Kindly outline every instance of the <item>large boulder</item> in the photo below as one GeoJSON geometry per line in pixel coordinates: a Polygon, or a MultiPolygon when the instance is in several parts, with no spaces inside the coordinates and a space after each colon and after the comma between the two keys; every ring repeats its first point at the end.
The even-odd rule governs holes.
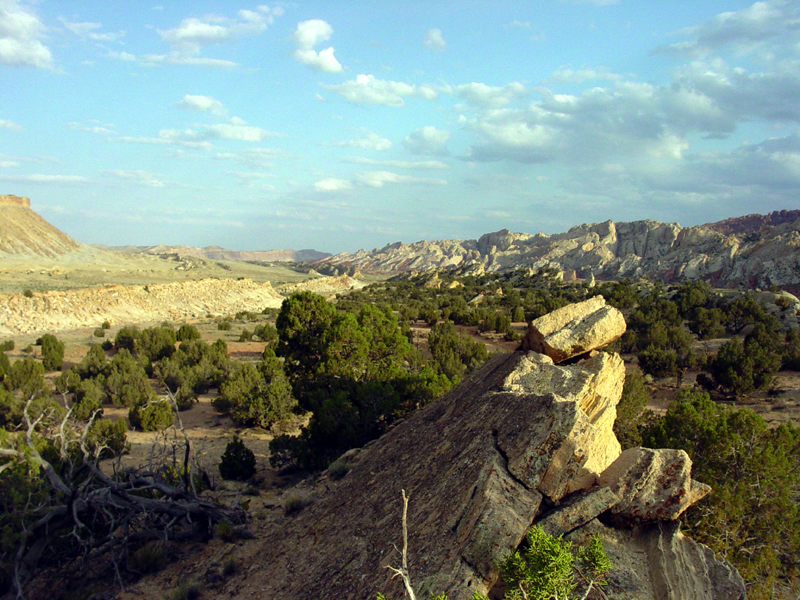
{"type": "Polygon", "coordinates": [[[596,296],[585,301],[563,307],[532,321],[522,344],[523,349],[529,349],[546,355],[557,363],[602,347],[621,337],[627,328],[621,312],[614,307],[606,305],[605,300],[602,296],[596,296]]]}
{"type": "Polygon", "coordinates": [[[663,449],[656,450],[638,447],[625,450],[598,478],[598,485],[610,487],[622,500],[611,509],[612,514],[630,522],[675,520],[690,506],[708,494],[712,490],[709,486],[691,479],[691,460],[685,450],[663,449]]]}

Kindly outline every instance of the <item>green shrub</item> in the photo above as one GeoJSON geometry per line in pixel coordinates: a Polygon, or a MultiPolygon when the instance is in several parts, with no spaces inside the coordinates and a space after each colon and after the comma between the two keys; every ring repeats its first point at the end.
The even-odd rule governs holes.
{"type": "Polygon", "coordinates": [[[92,424],[87,434],[87,444],[91,451],[99,454],[100,458],[109,458],[118,456],[128,451],[129,445],[127,442],[127,426],[124,419],[119,419],[113,422],[107,419],[96,419],[92,424]]]}
{"type": "Polygon", "coordinates": [[[195,325],[185,324],[180,326],[176,334],[177,340],[182,342],[191,340],[196,339],[200,339],[200,334],[195,325]]]}
{"type": "Polygon", "coordinates": [[[244,327],[240,333],[240,335],[238,341],[240,342],[244,342],[251,341],[253,337],[253,333],[249,330],[245,328],[244,327]]]}
{"type": "Polygon", "coordinates": [[[32,290],[26,288],[23,292],[24,297],[28,298],[32,298],[34,294],[33,294],[32,290]]]}
{"type": "Polygon", "coordinates": [[[233,440],[228,443],[219,463],[219,470],[222,477],[227,480],[232,480],[245,481],[253,477],[256,471],[256,461],[254,453],[246,447],[238,436],[234,436],[233,440]]]}
{"type": "Polygon", "coordinates": [[[72,410],[72,417],[79,421],[87,421],[94,413],[98,411],[102,414],[102,407],[103,393],[100,387],[96,384],[94,380],[88,379],[79,382],[74,390],[72,410]]]}
{"type": "Polygon", "coordinates": [[[111,327],[111,325],[109,321],[108,320],[104,320],[100,327],[105,330],[112,328],[111,327]]]}
{"type": "Polygon", "coordinates": [[[220,331],[230,331],[232,328],[232,324],[227,320],[223,320],[217,324],[217,329],[220,331]]]}
{"type": "Polygon", "coordinates": [[[93,332],[93,336],[96,337],[101,338],[105,337],[105,330],[102,328],[96,328],[93,332]]]}
{"type": "Polygon", "coordinates": [[[172,409],[168,401],[163,399],[136,404],[129,409],[129,418],[131,425],[144,431],[158,431],[166,428],[172,425],[173,421],[173,414],[172,409]]]}
{"type": "Polygon", "coordinates": [[[118,349],[125,349],[134,354],[136,341],[140,335],[139,329],[135,326],[127,326],[120,329],[117,333],[114,340],[115,347],[118,349]]]}
{"type": "Polygon", "coordinates": [[[57,339],[53,334],[45,334],[36,342],[40,341],[42,350],[42,362],[46,371],[51,371],[60,370],[63,364],[64,350],[64,344],[57,339]]]}
{"type": "Polygon", "coordinates": [[[0,343],[0,352],[13,351],[15,347],[15,343],[14,340],[7,340],[0,343]]]}

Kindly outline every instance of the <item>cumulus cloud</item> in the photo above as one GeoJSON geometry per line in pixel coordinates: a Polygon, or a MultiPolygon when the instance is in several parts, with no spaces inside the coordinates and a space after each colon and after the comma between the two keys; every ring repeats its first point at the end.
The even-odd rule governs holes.
{"type": "Polygon", "coordinates": [[[514,20],[504,25],[504,27],[508,28],[531,29],[531,23],[528,21],[524,21],[514,20]]]}
{"type": "Polygon", "coordinates": [[[334,73],[343,71],[343,67],[334,56],[334,47],[329,47],[319,51],[314,50],[315,46],[330,39],[334,29],[322,19],[313,19],[298,23],[294,33],[294,38],[297,48],[292,54],[295,59],[316,71],[334,73]]]}
{"type": "Polygon", "coordinates": [[[349,190],[353,188],[353,184],[348,180],[333,178],[328,178],[315,182],[314,186],[315,190],[325,192],[334,192],[338,191],[349,190]]]}
{"type": "Polygon", "coordinates": [[[171,142],[174,141],[186,143],[204,142],[210,139],[219,139],[252,142],[259,142],[271,137],[279,135],[275,132],[257,127],[244,124],[240,119],[236,122],[197,126],[196,129],[188,128],[183,130],[173,129],[166,129],[159,131],[158,137],[171,142]]]}
{"type": "Polygon", "coordinates": [[[454,91],[455,95],[465,100],[471,104],[484,107],[499,108],[509,103],[517,97],[525,93],[525,88],[520,82],[512,82],[501,87],[494,87],[481,83],[472,83],[455,86],[454,91]]]}
{"type": "Polygon", "coordinates": [[[127,170],[104,170],[103,173],[133,183],[133,184],[156,188],[161,188],[165,186],[164,182],[160,180],[158,175],[140,170],[129,171],[127,170]]]}
{"type": "Polygon", "coordinates": [[[22,127],[12,121],[4,119],[0,119],[0,129],[8,129],[14,131],[23,131],[22,127]]]}
{"type": "Polygon", "coordinates": [[[744,9],[737,11],[724,12],[699,25],[683,29],[678,33],[692,38],[691,40],[657,48],[656,52],[667,52],[687,55],[704,56],[712,52],[728,48],[740,53],[749,53],[772,42],[794,45],[800,40],[800,6],[795,2],[786,2],[782,0],[768,0],[755,3],[744,9]]]}
{"type": "Polygon", "coordinates": [[[428,84],[412,85],[401,82],[377,79],[373,75],[361,74],[354,79],[337,85],[329,85],[323,84],[323,87],[338,94],[351,103],[360,104],[372,104],[399,107],[404,105],[403,97],[416,97],[428,100],[436,100],[439,96],[439,92],[436,87],[428,84]]]}
{"type": "Polygon", "coordinates": [[[389,150],[392,146],[391,141],[373,132],[370,132],[350,140],[335,141],[332,145],[339,147],[353,147],[372,150],[381,151],[389,150]]]}
{"type": "Polygon", "coordinates": [[[441,179],[423,178],[401,175],[392,172],[384,171],[370,171],[366,172],[360,172],[355,176],[358,182],[371,187],[380,188],[388,183],[407,184],[436,185],[445,185],[447,182],[441,179]]]}
{"type": "Polygon", "coordinates": [[[177,103],[177,107],[187,110],[204,112],[208,112],[217,116],[225,116],[227,111],[221,102],[211,97],[200,95],[185,95],[182,100],[177,103]]]}
{"type": "Polygon", "coordinates": [[[450,135],[448,131],[438,129],[432,126],[426,126],[412,132],[403,140],[403,144],[406,149],[413,154],[426,155],[447,155],[448,151],[446,145],[450,135]]]}
{"type": "Polygon", "coordinates": [[[16,0],[1,0],[0,5],[0,63],[12,66],[29,66],[39,68],[52,68],[53,61],[51,52],[40,40],[44,36],[45,28],[36,14],[16,0]]]}
{"type": "Polygon", "coordinates": [[[146,64],[182,64],[218,68],[231,68],[239,65],[232,61],[199,56],[205,47],[235,42],[243,37],[262,33],[275,19],[283,14],[283,9],[279,7],[271,9],[263,4],[252,10],[238,10],[236,17],[227,17],[211,14],[199,18],[193,17],[183,19],[177,27],[165,30],[158,30],[159,35],[163,41],[170,45],[172,49],[169,54],[149,54],[141,56],[141,61],[146,64]]]}
{"type": "Polygon", "coordinates": [[[446,48],[446,43],[442,35],[442,31],[440,29],[432,28],[427,31],[424,40],[424,45],[427,49],[435,51],[444,51],[446,48]]]}

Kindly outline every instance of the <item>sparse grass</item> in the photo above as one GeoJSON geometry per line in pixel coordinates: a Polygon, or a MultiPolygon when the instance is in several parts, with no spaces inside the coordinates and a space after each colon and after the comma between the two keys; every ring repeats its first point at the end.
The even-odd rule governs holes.
{"type": "Polygon", "coordinates": [[[230,557],[226,559],[222,566],[222,573],[224,577],[229,577],[236,573],[239,567],[239,563],[234,557],[230,557]]]}
{"type": "Polygon", "coordinates": [[[284,512],[287,516],[293,514],[300,512],[303,509],[313,503],[313,499],[307,493],[301,492],[291,492],[286,498],[283,504],[284,508],[284,512]]]}
{"type": "Polygon", "coordinates": [[[253,485],[248,485],[242,492],[243,495],[250,496],[260,496],[261,490],[257,486],[253,485]]]}
{"type": "Polygon", "coordinates": [[[149,542],[130,554],[128,560],[128,569],[142,575],[159,571],[166,565],[170,558],[170,553],[163,542],[149,542]]]}
{"type": "Polygon", "coordinates": [[[230,522],[222,521],[215,525],[214,529],[216,537],[227,543],[234,543],[238,538],[236,529],[230,522]]]}
{"type": "Polygon", "coordinates": [[[349,471],[349,466],[346,461],[340,458],[333,462],[328,468],[328,473],[329,477],[335,481],[342,479],[349,471]]]}
{"type": "Polygon", "coordinates": [[[200,597],[201,587],[197,581],[193,580],[187,580],[182,583],[172,590],[165,596],[165,600],[196,600],[200,597]]]}

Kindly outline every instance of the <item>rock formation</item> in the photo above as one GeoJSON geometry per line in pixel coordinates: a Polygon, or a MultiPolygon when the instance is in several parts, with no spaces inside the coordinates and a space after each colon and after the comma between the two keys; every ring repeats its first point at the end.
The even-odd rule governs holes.
{"type": "Polygon", "coordinates": [[[400,565],[401,558],[394,544],[401,545],[401,489],[409,495],[409,570],[418,598],[445,592],[451,600],[466,600],[475,591],[487,592],[498,579],[498,562],[519,543],[532,524],[540,523],[549,531],[578,538],[601,529],[614,566],[607,595],[642,600],[692,598],[744,598],[744,586],[735,571],[705,548],[680,535],[674,520],[686,504],[701,497],[703,489],[690,480],[688,458],[644,450],[622,454],[612,429],[624,378],[624,368],[619,355],[600,352],[590,345],[587,359],[558,366],[546,355],[525,351],[491,357],[473,376],[362,449],[350,451],[343,458],[350,470],[339,482],[323,477],[308,489],[318,498],[296,515],[276,523],[262,534],[257,559],[235,591],[238,597],[346,599],[373,599],[378,590],[393,598],[402,597],[402,587],[386,567],[400,565]]]}
{"type": "Polygon", "coordinates": [[[625,319],[621,312],[613,307],[607,306],[602,296],[596,296],[591,299],[556,310],[531,322],[522,347],[548,356],[555,362],[560,362],[587,352],[593,348],[602,347],[621,337],[626,329],[625,319]]]}
{"type": "Polygon", "coordinates": [[[507,230],[486,234],[477,240],[449,240],[408,244],[394,243],[379,249],[336,255],[314,263],[316,270],[357,268],[364,272],[400,273],[404,272],[456,268],[472,272],[500,272],[523,268],[538,270],[548,267],[582,278],[616,279],[645,276],[668,282],[703,278],[717,287],[768,287],[773,284],[794,291],[800,290],[800,211],[780,211],[763,216],[755,215],[699,226],[685,228],[675,223],[661,223],[649,220],[615,223],[611,221],[576,226],[564,233],[550,235],[542,234],[512,233],[507,230]]]}
{"type": "Polygon", "coordinates": [[[30,209],[30,200],[26,197],[21,197],[10,195],[0,196],[0,256],[7,255],[24,255],[48,257],[56,257],[73,252],[81,248],[80,244],[50,224],[35,212],[30,209]]]}

